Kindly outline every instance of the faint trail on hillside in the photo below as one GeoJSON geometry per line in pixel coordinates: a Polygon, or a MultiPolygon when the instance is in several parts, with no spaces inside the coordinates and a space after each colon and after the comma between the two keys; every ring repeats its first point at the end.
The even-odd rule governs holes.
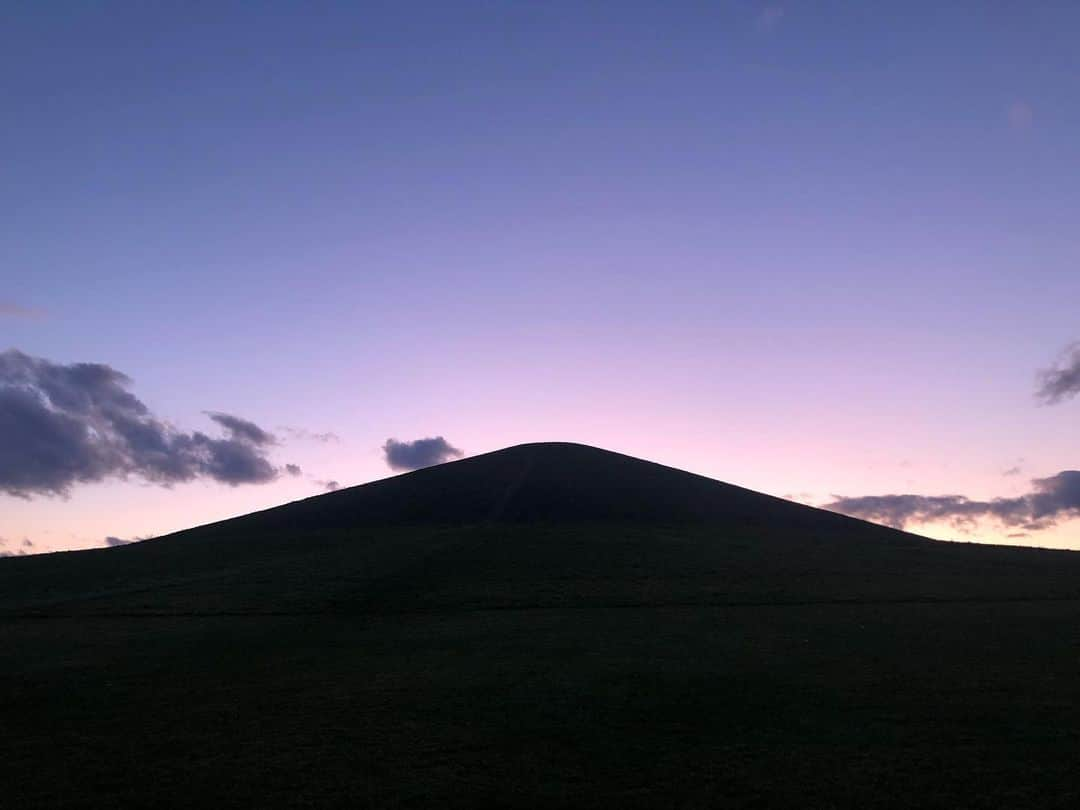
{"type": "Polygon", "coordinates": [[[486,522],[495,523],[502,517],[506,506],[518,492],[533,469],[535,458],[535,454],[529,454],[526,459],[526,463],[519,475],[509,482],[493,507],[486,522]]]}

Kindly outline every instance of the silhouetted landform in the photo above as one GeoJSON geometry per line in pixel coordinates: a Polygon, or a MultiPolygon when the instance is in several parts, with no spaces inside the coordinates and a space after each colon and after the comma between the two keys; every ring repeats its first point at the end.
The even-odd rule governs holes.
{"type": "Polygon", "coordinates": [[[569,444],[532,444],[434,467],[147,541],[98,550],[0,560],[0,686],[5,732],[0,750],[0,778],[12,807],[275,806],[409,807],[664,806],[1073,807],[1080,796],[1074,765],[1080,749],[1080,685],[1075,646],[1080,617],[1080,553],[937,542],[595,448],[569,444]]]}
{"type": "Polygon", "coordinates": [[[1080,595],[1080,555],[1066,552],[939,542],[765,495],[664,466],[581,445],[552,443],[524,445],[342,490],[130,546],[10,560],[0,569],[0,613],[364,611],[470,607],[829,601],[862,601],[1074,598],[1080,595]]]}

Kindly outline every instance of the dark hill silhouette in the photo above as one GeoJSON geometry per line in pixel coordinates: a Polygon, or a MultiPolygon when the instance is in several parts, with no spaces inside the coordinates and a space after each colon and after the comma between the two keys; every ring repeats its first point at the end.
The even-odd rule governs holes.
{"type": "Polygon", "coordinates": [[[632,522],[638,524],[706,524],[731,527],[751,524],[825,531],[870,531],[883,541],[918,543],[920,538],[766,495],[670,467],[581,444],[552,442],[525,444],[306,499],[224,523],[217,527],[299,528],[307,530],[431,524],[632,522]]]}
{"type": "Polygon", "coordinates": [[[1080,555],[1040,550],[943,543],[780,499],[665,466],[578,444],[549,443],[523,445],[346,489],[125,547],[6,560],[0,566],[0,611],[60,613],[339,612],[527,606],[1013,599],[1067,598],[1080,594],[1080,555]]]}

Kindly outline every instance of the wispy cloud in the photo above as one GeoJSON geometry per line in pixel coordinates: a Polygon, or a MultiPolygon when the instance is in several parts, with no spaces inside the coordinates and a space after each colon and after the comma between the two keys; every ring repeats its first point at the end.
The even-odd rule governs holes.
{"type": "Polygon", "coordinates": [[[934,522],[947,522],[958,528],[968,530],[979,520],[989,519],[1008,527],[1018,527],[1028,531],[1038,531],[1052,527],[1060,521],[1080,516],[1080,471],[1067,470],[1050,477],[1032,480],[1032,491],[1018,497],[981,500],[958,495],[931,496],[911,494],[897,494],[843,497],[837,497],[823,508],[899,528],[934,522]]]}
{"type": "MultiPolygon", "coordinates": [[[[1016,497],[1003,497],[986,500],[951,494],[943,495],[896,494],[835,497],[824,508],[900,528],[913,524],[947,522],[963,530],[969,530],[980,520],[993,520],[1006,527],[1024,529],[1008,536],[1018,537],[1054,526],[1060,521],[1080,516],[1080,471],[1066,470],[1050,477],[1031,480],[1030,492],[1016,497]]],[[[1080,341],[1066,347],[1055,365],[1037,372],[1036,398],[1044,404],[1052,405],[1080,394],[1080,341]]],[[[1024,459],[1002,472],[1005,477],[1021,476],[1024,459]]]]}
{"type": "Polygon", "coordinates": [[[1076,342],[1065,348],[1055,366],[1039,371],[1036,397],[1045,404],[1054,404],[1070,398],[1080,393],[1080,342],[1076,342]]]}
{"type": "Polygon", "coordinates": [[[336,433],[330,432],[315,432],[302,428],[286,426],[281,426],[277,429],[289,438],[304,441],[312,441],[322,443],[341,443],[341,438],[336,433]]]}
{"type": "Polygon", "coordinates": [[[336,480],[316,480],[315,483],[326,491],[330,492],[335,491],[341,488],[341,484],[336,480]]]}
{"type": "Polygon", "coordinates": [[[17,546],[13,541],[9,541],[4,538],[0,538],[0,558],[5,557],[26,556],[35,553],[32,549],[34,548],[34,543],[28,538],[24,538],[17,546]]]}
{"type": "Polygon", "coordinates": [[[107,547],[115,547],[127,545],[140,542],[146,540],[153,539],[154,535],[145,535],[128,539],[114,536],[107,536],[104,541],[104,545],[107,547]]]}
{"type": "Polygon", "coordinates": [[[134,475],[163,486],[203,478],[230,485],[270,482],[282,472],[267,459],[267,451],[277,443],[273,436],[252,422],[229,414],[209,411],[210,417],[225,433],[220,439],[198,432],[179,432],[153,414],[130,390],[132,379],[108,365],[88,363],[64,365],[11,350],[0,353],[0,474],[0,491],[24,498],[37,494],[66,495],[73,485],[134,475]]]}
{"type": "Polygon", "coordinates": [[[463,451],[451,445],[441,436],[437,436],[409,441],[401,441],[391,438],[383,446],[385,460],[393,470],[414,470],[442,463],[464,455],[463,451]]]}
{"type": "Polygon", "coordinates": [[[219,424],[231,436],[239,440],[245,441],[257,446],[263,446],[274,445],[278,443],[274,435],[264,430],[251,421],[229,414],[212,411],[205,411],[211,420],[219,424]]]}

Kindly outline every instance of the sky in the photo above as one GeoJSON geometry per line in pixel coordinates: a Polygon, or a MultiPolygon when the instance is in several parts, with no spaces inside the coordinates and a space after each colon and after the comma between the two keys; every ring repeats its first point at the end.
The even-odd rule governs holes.
{"type": "Polygon", "coordinates": [[[1080,6],[1064,3],[667,2],[67,3],[5,3],[0,17],[0,473],[0,554],[68,550],[157,535],[394,474],[412,467],[530,441],[580,441],[946,539],[1080,548],[1080,469],[1079,319],[1080,6]]]}

